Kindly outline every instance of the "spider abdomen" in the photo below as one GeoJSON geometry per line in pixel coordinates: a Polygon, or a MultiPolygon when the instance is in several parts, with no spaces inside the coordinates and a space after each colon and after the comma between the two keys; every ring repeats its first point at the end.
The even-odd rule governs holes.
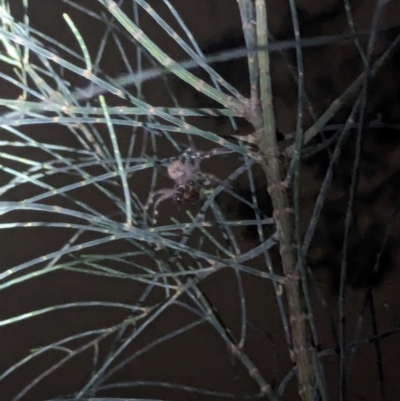
{"type": "Polygon", "coordinates": [[[200,189],[198,186],[189,184],[187,185],[183,185],[178,188],[178,192],[174,195],[173,200],[174,202],[179,203],[189,204],[193,204],[199,201],[200,199],[200,189]]]}

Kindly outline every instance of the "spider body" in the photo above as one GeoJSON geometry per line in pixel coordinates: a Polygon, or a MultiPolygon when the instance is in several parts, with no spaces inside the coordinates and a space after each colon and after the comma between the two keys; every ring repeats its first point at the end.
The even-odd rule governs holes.
{"type": "Polygon", "coordinates": [[[167,168],[168,174],[171,179],[175,181],[177,185],[185,185],[188,180],[189,180],[193,173],[193,170],[190,165],[186,163],[186,164],[179,160],[176,160],[169,164],[167,168]]]}
{"type": "Polygon", "coordinates": [[[175,203],[191,205],[201,201],[203,187],[209,185],[213,182],[220,183],[219,179],[212,175],[202,172],[200,168],[200,161],[213,155],[232,152],[222,148],[218,148],[206,153],[193,152],[190,148],[184,154],[186,161],[176,160],[167,165],[168,177],[174,181],[174,187],[161,189],[156,191],[150,195],[149,199],[144,208],[147,209],[157,195],[158,197],[154,204],[154,221],[157,214],[158,205],[163,201],[171,198],[175,203]]]}

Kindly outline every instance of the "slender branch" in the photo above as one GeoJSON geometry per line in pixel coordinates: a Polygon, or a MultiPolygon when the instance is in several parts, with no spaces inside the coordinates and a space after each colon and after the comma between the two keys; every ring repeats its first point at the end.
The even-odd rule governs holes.
{"type": "MultiPolygon", "coordinates": [[[[271,197],[277,229],[280,235],[279,242],[279,250],[281,257],[283,271],[287,278],[285,286],[290,317],[291,331],[293,339],[293,348],[290,353],[291,359],[297,366],[297,374],[299,385],[299,393],[304,401],[311,401],[313,397],[313,369],[312,356],[310,352],[307,333],[306,318],[302,305],[302,294],[299,279],[296,271],[297,257],[295,243],[295,235],[292,203],[288,196],[287,187],[284,180],[285,173],[284,168],[284,159],[280,153],[277,142],[272,97],[269,57],[269,53],[265,51],[258,54],[260,85],[260,97],[258,102],[250,101],[248,116],[254,126],[257,145],[262,154],[263,160],[262,165],[268,181],[268,191],[271,197]]],[[[267,12],[264,0],[255,0],[257,31],[257,46],[268,47],[267,12]]]]}

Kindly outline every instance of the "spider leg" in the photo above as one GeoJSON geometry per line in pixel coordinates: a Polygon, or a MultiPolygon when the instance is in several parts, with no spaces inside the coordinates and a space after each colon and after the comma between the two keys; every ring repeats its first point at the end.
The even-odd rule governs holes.
{"type": "Polygon", "coordinates": [[[195,151],[190,148],[187,149],[185,153],[186,154],[191,158],[197,160],[201,160],[209,158],[213,156],[233,153],[235,152],[231,150],[223,147],[216,147],[218,148],[214,148],[209,151],[205,151],[203,152],[199,151],[195,151]]]}
{"type": "Polygon", "coordinates": [[[213,156],[233,153],[235,152],[231,150],[223,147],[219,147],[217,148],[213,148],[213,149],[209,151],[204,153],[201,157],[203,159],[209,158],[213,156]]]}
{"type": "Polygon", "coordinates": [[[223,183],[223,181],[213,174],[205,173],[202,172],[198,174],[198,180],[202,181],[205,186],[209,186],[210,185],[213,183],[227,185],[223,183]]]}
{"type": "Polygon", "coordinates": [[[162,189],[158,190],[151,194],[151,195],[145,206],[145,210],[149,208],[150,204],[154,203],[153,214],[153,224],[157,223],[156,222],[156,218],[158,214],[158,207],[161,202],[172,197],[179,192],[177,189],[171,188],[173,189],[162,189]],[[159,195],[160,195],[158,199],[154,202],[154,198],[159,195]]]}
{"type": "Polygon", "coordinates": [[[163,188],[162,190],[158,190],[153,192],[149,195],[149,197],[145,205],[144,204],[144,209],[147,210],[148,210],[149,206],[153,203],[155,197],[160,194],[164,192],[163,188]]]}

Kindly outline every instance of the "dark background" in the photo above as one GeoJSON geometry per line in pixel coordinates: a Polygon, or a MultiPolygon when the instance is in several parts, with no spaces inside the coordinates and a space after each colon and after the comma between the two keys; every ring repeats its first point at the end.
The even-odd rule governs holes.
{"type": "MultiPolygon", "coordinates": [[[[350,334],[362,307],[366,287],[373,283],[376,323],[380,334],[392,330],[399,320],[398,221],[394,224],[378,276],[371,273],[375,256],[397,200],[400,153],[396,130],[366,129],[364,151],[356,211],[357,221],[350,243],[347,315],[350,334]]],[[[208,325],[203,325],[156,347],[138,358],[115,377],[113,381],[136,380],[155,380],[236,393],[239,400],[242,393],[255,393],[258,389],[243,367],[232,361],[218,334],[208,325]]],[[[116,281],[63,272],[28,281],[0,292],[0,315],[2,319],[53,304],[90,300],[133,302],[139,289],[124,280],[116,281]]],[[[309,263],[313,269],[333,319],[337,320],[337,290],[343,235],[343,219],[346,209],[346,191],[354,157],[354,140],[350,139],[341,158],[320,224],[317,239],[311,250],[309,263]]],[[[0,371],[7,369],[34,348],[78,332],[114,324],[126,317],[120,312],[90,308],[61,311],[0,328],[0,371]]],[[[266,378],[279,383],[291,367],[272,286],[253,277],[243,276],[250,326],[245,349],[266,378]]],[[[242,45],[238,8],[235,0],[171,0],[206,53],[242,45]]],[[[304,52],[307,88],[316,110],[322,112],[358,74],[356,51],[349,45],[309,49],[304,52]]],[[[400,347],[398,336],[390,336],[381,342],[385,394],[380,390],[375,346],[369,343],[358,350],[349,378],[349,400],[394,400],[400,397],[399,371],[400,347]]],[[[60,0],[30,0],[30,21],[32,26],[79,52],[75,39],[61,18],[62,11],[70,14],[90,49],[97,49],[102,26],[60,0]]],[[[1,271],[59,248],[69,236],[62,231],[49,233],[45,230],[15,230],[0,231],[1,271]]],[[[384,122],[397,123],[400,117],[399,82],[400,53],[396,53],[372,84],[368,113],[370,122],[381,112],[384,122]]],[[[342,1],[298,1],[303,36],[340,34],[348,29],[342,1]]],[[[40,400],[75,391],[84,385],[90,372],[91,354],[87,352],[38,384],[23,400],[40,400]]],[[[238,333],[240,322],[236,280],[232,272],[222,271],[206,279],[202,287],[217,309],[228,327],[238,333]]],[[[287,68],[279,56],[273,56],[273,78],[277,124],[282,132],[293,132],[296,121],[296,94],[287,68]]],[[[0,384],[0,400],[9,400],[37,375],[58,359],[55,352],[19,369],[0,384]]],[[[193,320],[192,314],[178,307],[171,307],[134,342],[137,349],[193,320]]],[[[327,164],[327,155],[323,153],[305,162],[303,177],[304,220],[309,215],[327,164]]],[[[109,391],[103,396],[138,397],[184,400],[216,400],[220,398],[149,386],[141,388],[109,391]]],[[[286,1],[268,1],[271,33],[278,38],[290,38],[290,15],[286,1]]],[[[247,72],[244,60],[217,65],[219,72],[243,93],[247,92],[247,72]]],[[[143,30],[174,58],[182,58],[182,53],[143,12],[143,30]]],[[[375,1],[353,1],[354,17],[360,30],[369,28],[375,1]]],[[[329,355],[324,361],[328,377],[331,399],[338,399],[338,357],[329,355]]],[[[185,86],[172,80],[182,105],[199,107],[208,103],[185,86]]],[[[317,305],[316,310],[322,346],[332,346],[332,339],[327,312],[317,305]]],[[[103,67],[111,77],[124,72],[117,49],[108,47],[103,67]]],[[[394,26],[400,22],[399,1],[391,1],[382,17],[381,26],[394,26]]],[[[145,85],[146,101],[162,106],[166,100],[154,81],[145,85]]],[[[379,55],[400,30],[394,28],[378,36],[376,50],[379,55]]],[[[68,138],[52,128],[50,133],[44,126],[39,129],[27,127],[25,131],[43,138],[59,136],[68,143],[68,138]]],[[[232,130],[226,123],[208,122],[217,133],[228,135],[232,130]]],[[[371,337],[372,320],[367,310],[362,337],[371,337]]],[[[160,0],[151,4],[169,22],[173,21],[160,0]]],[[[284,400],[297,400],[296,384],[292,380],[284,400]]],[[[247,212],[237,205],[225,204],[239,218],[247,212]]],[[[243,236],[249,247],[255,244],[254,233],[246,232],[243,236]]],[[[78,2],[91,9],[103,10],[92,0],[78,2]]],[[[3,87],[1,97],[15,96],[3,87]]],[[[223,164],[215,166],[222,173],[230,167],[223,164]]],[[[346,115],[343,111],[334,120],[341,123],[346,115]]],[[[139,193],[144,190],[144,183],[132,189],[139,193]]],[[[93,195],[92,204],[102,208],[97,198],[93,195]]],[[[242,182],[240,191],[246,192],[246,182],[242,182]]],[[[82,84],[82,80],[76,77],[76,85],[82,84]]],[[[161,211],[172,207],[166,204],[161,211]]],[[[133,48],[130,57],[136,57],[133,48]]],[[[29,195],[20,193],[21,199],[29,195]]]]}

